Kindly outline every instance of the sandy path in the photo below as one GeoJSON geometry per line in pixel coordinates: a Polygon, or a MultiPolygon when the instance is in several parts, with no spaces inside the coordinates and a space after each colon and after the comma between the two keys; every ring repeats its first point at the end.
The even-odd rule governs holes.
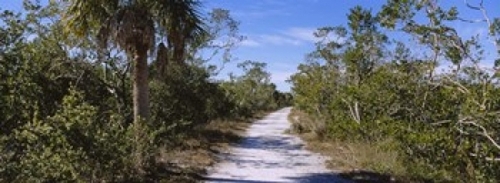
{"type": "Polygon", "coordinates": [[[299,138],[293,135],[285,134],[285,130],[290,128],[290,124],[287,118],[291,108],[284,108],[269,115],[262,119],[257,121],[250,127],[241,143],[233,146],[231,152],[221,155],[223,161],[210,170],[207,178],[208,182],[228,182],[251,183],[297,182],[344,182],[324,166],[325,158],[317,154],[304,149],[304,142],[299,138]]]}

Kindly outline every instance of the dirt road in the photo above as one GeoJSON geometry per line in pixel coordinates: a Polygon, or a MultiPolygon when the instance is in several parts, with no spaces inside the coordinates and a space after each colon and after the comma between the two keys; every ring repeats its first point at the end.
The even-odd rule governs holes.
{"type": "Polygon", "coordinates": [[[230,152],[225,154],[221,154],[222,162],[209,171],[207,178],[208,182],[219,182],[256,183],[295,182],[346,182],[339,178],[333,173],[327,169],[324,163],[326,159],[320,155],[309,151],[304,148],[304,142],[298,137],[285,133],[285,130],[290,129],[290,123],[287,118],[291,108],[285,108],[268,115],[262,119],[257,121],[250,127],[241,143],[233,146],[230,152]]]}

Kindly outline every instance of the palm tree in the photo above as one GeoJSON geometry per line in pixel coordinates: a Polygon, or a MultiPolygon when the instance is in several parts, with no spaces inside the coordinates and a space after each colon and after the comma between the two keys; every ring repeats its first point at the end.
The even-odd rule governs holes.
{"type": "MultiPolygon", "coordinates": [[[[199,7],[199,2],[195,0],[62,0],[66,9],[63,19],[66,23],[66,30],[76,35],[84,37],[93,34],[97,35],[101,47],[107,47],[108,43],[112,43],[118,46],[126,52],[128,57],[133,63],[132,71],[134,122],[149,118],[149,104],[148,65],[147,63],[148,53],[155,49],[155,39],[158,35],[167,37],[167,44],[168,48],[173,50],[172,55],[172,59],[181,64],[184,60],[186,45],[199,37],[204,33],[202,26],[202,21],[197,10],[199,7]]],[[[158,64],[163,69],[168,56],[163,55],[158,64]]],[[[157,46],[161,49],[166,47],[161,43],[157,46]]],[[[167,53],[162,49],[161,53],[167,53]]]]}

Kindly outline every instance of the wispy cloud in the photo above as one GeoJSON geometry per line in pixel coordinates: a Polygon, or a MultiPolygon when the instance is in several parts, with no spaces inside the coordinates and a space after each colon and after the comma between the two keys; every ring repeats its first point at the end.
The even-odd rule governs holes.
{"type": "Polygon", "coordinates": [[[279,45],[293,45],[298,46],[296,45],[301,45],[302,43],[300,40],[289,37],[282,35],[277,34],[273,35],[262,35],[258,36],[261,41],[268,44],[279,45]]]}
{"type": "Polygon", "coordinates": [[[291,15],[290,11],[288,10],[290,5],[285,2],[273,0],[260,0],[242,8],[237,10],[233,13],[236,17],[248,19],[260,19],[272,16],[287,16],[291,15]]]}
{"type": "Polygon", "coordinates": [[[314,32],[318,29],[314,28],[295,27],[292,27],[282,33],[284,34],[295,39],[302,41],[314,43],[318,41],[320,40],[318,38],[314,36],[314,32]]]}
{"type": "Polygon", "coordinates": [[[248,46],[253,47],[265,45],[281,45],[279,46],[286,45],[299,46],[303,45],[317,42],[319,39],[316,38],[313,33],[314,33],[316,29],[312,28],[293,27],[285,30],[279,31],[274,34],[262,34],[252,35],[250,34],[246,36],[248,39],[241,43],[242,46],[248,46]]]}
{"type": "Polygon", "coordinates": [[[257,47],[261,46],[261,44],[255,40],[251,39],[248,39],[248,38],[244,40],[240,43],[242,45],[240,46],[253,47],[257,47]]]}
{"type": "Polygon", "coordinates": [[[290,15],[290,13],[284,10],[280,9],[272,9],[268,10],[265,9],[261,10],[245,10],[235,11],[233,14],[240,19],[244,18],[259,19],[265,18],[271,16],[286,16],[290,15]]]}

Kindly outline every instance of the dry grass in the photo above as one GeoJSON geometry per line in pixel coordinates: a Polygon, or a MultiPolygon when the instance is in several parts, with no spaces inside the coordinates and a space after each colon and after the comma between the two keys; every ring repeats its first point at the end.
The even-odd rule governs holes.
{"type": "Polygon", "coordinates": [[[298,134],[301,138],[307,142],[307,148],[314,152],[317,152],[330,158],[327,164],[328,168],[338,172],[340,176],[358,182],[425,182],[423,181],[414,181],[408,178],[408,173],[406,168],[401,159],[399,152],[393,149],[395,142],[389,139],[384,141],[374,142],[337,141],[337,140],[325,138],[326,130],[319,127],[325,128],[323,121],[315,121],[304,113],[293,109],[289,118],[293,125],[291,132],[298,134]]]}
{"type": "Polygon", "coordinates": [[[316,138],[323,138],[326,132],[326,124],[324,120],[318,119],[314,119],[309,116],[305,113],[301,111],[293,109],[292,109],[291,113],[288,118],[292,123],[291,131],[292,133],[303,134],[308,134],[313,136],[316,138]]]}
{"type": "Polygon", "coordinates": [[[343,171],[360,170],[374,171],[382,173],[399,174],[404,174],[406,171],[404,166],[399,159],[398,152],[385,149],[387,143],[391,142],[381,142],[373,144],[362,142],[351,142],[329,141],[321,141],[312,139],[308,141],[308,148],[313,151],[318,152],[331,158],[327,163],[328,168],[343,171]]]}

